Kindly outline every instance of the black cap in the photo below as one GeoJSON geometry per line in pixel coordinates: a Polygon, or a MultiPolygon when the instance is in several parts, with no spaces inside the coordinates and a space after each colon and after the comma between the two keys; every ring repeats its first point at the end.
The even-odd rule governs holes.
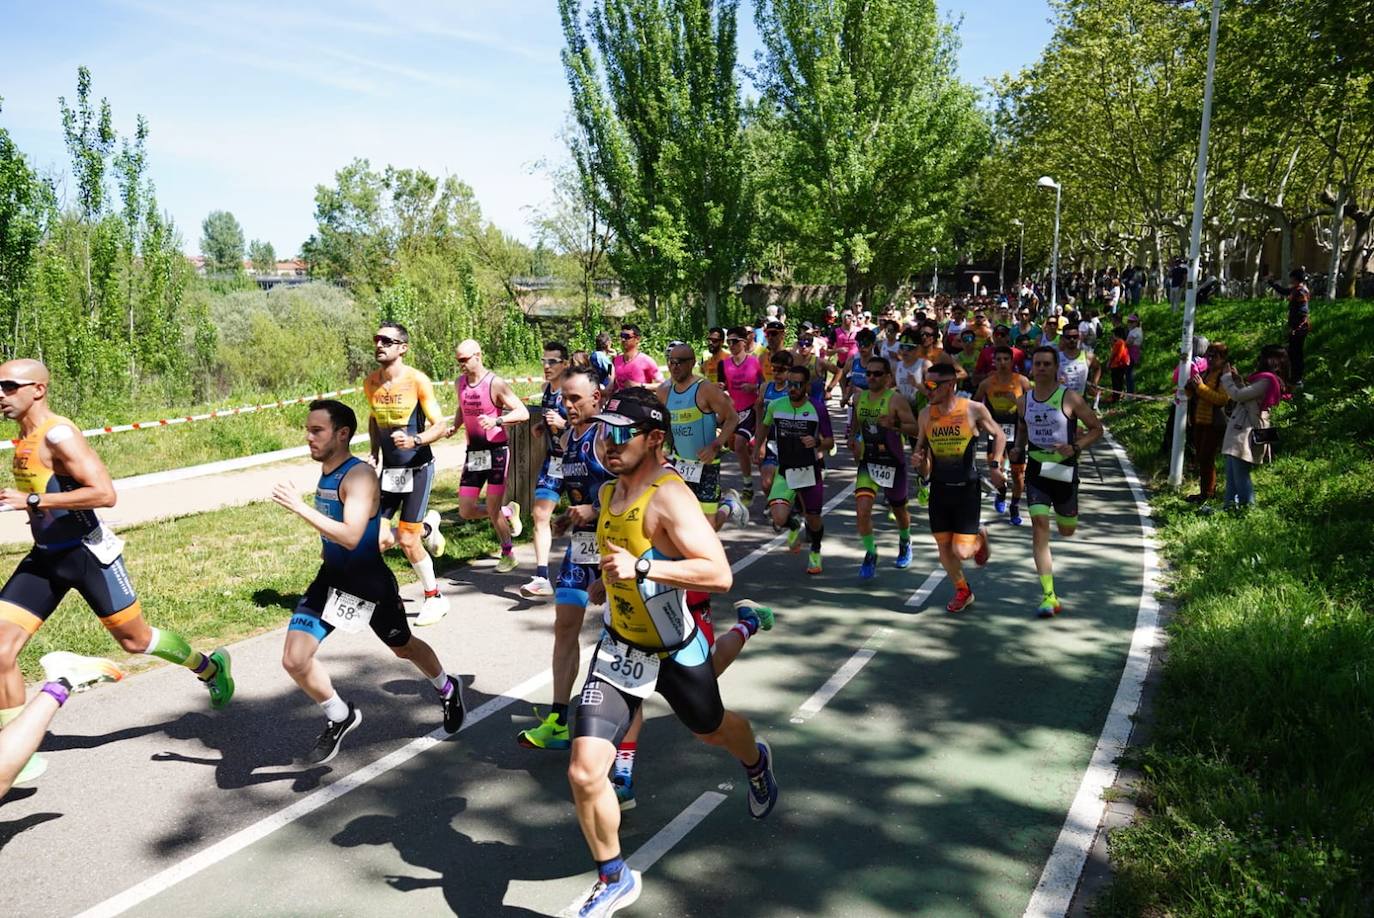
{"type": "Polygon", "coordinates": [[[640,401],[613,395],[604,406],[605,410],[593,419],[614,427],[640,427],[665,431],[669,430],[668,416],[663,408],[646,404],[640,401]]]}
{"type": "Polygon", "coordinates": [[[764,327],[769,330],[776,329],[782,330],[785,329],[785,324],[779,320],[774,319],[768,321],[764,327]]]}

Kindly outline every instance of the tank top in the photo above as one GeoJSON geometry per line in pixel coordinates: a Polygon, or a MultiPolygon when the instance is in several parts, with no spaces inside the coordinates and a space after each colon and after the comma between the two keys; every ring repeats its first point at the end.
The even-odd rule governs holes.
{"type": "Polygon", "coordinates": [[[878,419],[891,413],[892,389],[886,389],[880,394],[876,395],[870,391],[865,391],[855,400],[855,412],[863,444],[862,455],[863,461],[883,465],[900,465],[904,455],[903,443],[900,431],[894,428],[884,428],[877,425],[878,419]]]}
{"type": "Polygon", "coordinates": [[[811,437],[819,439],[823,432],[821,428],[820,417],[815,405],[809,399],[795,406],[788,397],[766,403],[764,422],[770,426],[770,438],[776,442],[780,466],[783,470],[813,467],[819,472],[821,464],[816,447],[807,447],[802,442],[803,437],[811,437]]]}
{"type": "Polygon", "coordinates": [[[442,414],[429,376],[406,365],[395,379],[387,379],[380,368],[365,378],[363,387],[366,400],[379,430],[381,455],[385,468],[423,467],[433,459],[429,445],[420,445],[410,449],[401,449],[395,446],[391,436],[393,431],[401,431],[415,437],[430,425],[441,421],[442,414]]]}
{"type": "Polygon", "coordinates": [[[1061,351],[1059,360],[1060,372],[1066,386],[1082,395],[1086,390],[1090,367],[1087,354],[1080,350],[1078,357],[1070,358],[1061,351]]]}
{"type": "MultiPolygon", "coordinates": [[[[571,505],[577,506],[590,505],[595,506],[599,498],[601,486],[615,477],[597,458],[595,445],[600,433],[600,424],[592,423],[580,436],[570,428],[567,445],[564,452],[563,475],[564,491],[571,505]]],[[[595,530],[595,522],[589,525],[576,527],[577,531],[595,530]]]]}
{"type": "Polygon", "coordinates": [[[963,484],[977,480],[978,474],[975,463],[976,430],[968,415],[969,398],[957,397],[952,408],[945,411],[934,404],[928,405],[925,438],[929,442],[932,456],[931,476],[933,481],[949,484],[963,484]]]}
{"type": "Polygon", "coordinates": [[[1013,374],[1009,383],[1001,383],[995,374],[987,378],[987,404],[994,419],[1000,423],[1014,423],[1017,419],[1017,407],[1019,399],[1028,390],[1023,384],[1019,375],[1013,374]]]}
{"type": "MultiPolygon", "coordinates": [[[[352,573],[361,564],[382,563],[378,539],[380,512],[379,508],[372,515],[358,544],[351,550],[321,535],[324,567],[334,573],[352,573]]],[[[356,457],[351,456],[331,472],[322,473],[317,485],[314,508],[332,520],[342,522],[344,518],[344,504],[339,493],[341,483],[350,470],[362,461],[356,457]]]]}
{"type": "MultiPolygon", "coordinates": [[[[632,578],[628,580],[607,580],[610,630],[619,638],[642,648],[652,650],[674,650],[686,643],[695,632],[695,623],[687,608],[685,591],[659,584],[647,578],[641,583],[632,578]]],[[[673,479],[681,480],[673,470],[666,470],[618,515],[611,510],[614,482],[608,482],[601,487],[598,527],[598,549],[603,554],[608,551],[608,542],[615,542],[637,558],[668,559],[656,550],[643,530],[643,521],[650,501],[664,482],[673,479]]]]}
{"type": "MultiPolygon", "coordinates": [[[[39,494],[67,492],[81,488],[81,483],[66,475],[59,474],[41,458],[41,444],[54,428],[65,427],[70,437],[77,428],[67,419],[53,414],[29,434],[16,442],[12,459],[12,469],[16,488],[22,492],[39,494]]],[[[75,510],[45,508],[29,512],[30,528],[36,547],[48,549],[61,549],[75,546],[100,527],[95,511],[89,509],[75,510]]]]}
{"type": "Polygon", "coordinates": [[[505,429],[498,427],[484,432],[479,423],[479,419],[484,416],[496,416],[502,413],[492,398],[491,390],[495,375],[489,370],[477,384],[469,384],[466,374],[459,377],[458,390],[460,410],[470,449],[476,446],[504,444],[508,438],[505,429]]]}
{"type": "Polygon", "coordinates": [[[867,370],[861,354],[855,353],[851,360],[848,375],[849,381],[855,388],[863,390],[868,390],[867,370]]]}
{"type": "Polygon", "coordinates": [[[673,454],[680,459],[695,461],[699,451],[717,437],[718,417],[713,411],[702,412],[697,402],[698,390],[703,381],[697,378],[685,392],[678,392],[675,383],[669,386],[667,401],[673,432],[673,454]]]}
{"type": "MultiPolygon", "coordinates": [[[[787,398],[787,390],[785,382],[768,381],[764,386],[762,398],[763,412],[766,417],[769,404],[775,400],[787,398]]],[[[770,428],[769,446],[776,452],[777,439],[776,430],[770,428]]]]}
{"type": "MultiPolygon", "coordinates": [[[[541,419],[544,411],[553,410],[566,420],[567,414],[563,402],[561,387],[555,390],[546,382],[541,398],[540,411],[541,419]]],[[[546,449],[550,456],[562,456],[562,438],[556,434],[551,428],[545,426],[546,449]]]]}
{"type": "Polygon", "coordinates": [[[757,389],[752,391],[744,390],[743,386],[751,384],[758,386],[763,382],[762,371],[757,357],[750,352],[741,363],[736,364],[733,357],[728,357],[721,362],[727,391],[737,412],[752,408],[757,397],[757,389]]]}
{"type": "Polygon", "coordinates": [[[1058,444],[1071,443],[1076,435],[1076,420],[1070,419],[1064,410],[1063,404],[1068,387],[1060,385],[1048,399],[1042,402],[1037,400],[1033,388],[1027,393],[1025,418],[1030,457],[1042,462],[1056,462],[1068,465],[1076,464],[1076,458],[1066,458],[1052,450],[1058,444]]]}
{"type": "Polygon", "coordinates": [[[909,366],[899,359],[892,363],[894,379],[898,391],[911,403],[914,411],[923,394],[922,385],[926,362],[919,357],[909,366]]]}

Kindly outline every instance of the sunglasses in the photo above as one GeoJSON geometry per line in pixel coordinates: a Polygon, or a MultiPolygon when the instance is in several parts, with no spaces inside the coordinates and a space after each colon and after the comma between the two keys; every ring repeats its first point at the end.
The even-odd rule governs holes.
{"type": "Polygon", "coordinates": [[[727,344],[732,345],[739,344],[744,342],[744,339],[735,337],[727,339],[727,344]]]}
{"type": "Polygon", "coordinates": [[[563,362],[564,362],[564,358],[544,358],[542,361],[542,365],[546,367],[554,366],[563,362]]]}
{"type": "Polygon", "coordinates": [[[401,344],[406,342],[383,335],[375,335],[373,340],[375,344],[385,347],[401,344]]]}
{"type": "Polygon", "coordinates": [[[937,336],[935,334],[928,332],[922,332],[919,337],[924,340],[933,339],[937,336]]]}
{"type": "Polygon", "coordinates": [[[933,392],[941,386],[947,383],[955,381],[951,378],[936,381],[928,379],[924,381],[924,386],[928,391],[933,392]]]}
{"type": "Polygon", "coordinates": [[[479,355],[477,353],[465,356],[459,355],[456,356],[456,362],[460,365],[465,365],[479,355]]]}
{"type": "Polygon", "coordinates": [[[692,358],[675,358],[669,357],[666,362],[671,365],[675,365],[692,364],[692,358]]]}
{"type": "Polygon", "coordinates": [[[882,369],[869,369],[866,374],[870,377],[878,376],[882,376],[886,375],[889,371],[882,369]]]}
{"type": "Polygon", "coordinates": [[[798,339],[798,347],[802,348],[806,348],[811,347],[813,343],[813,339],[807,338],[803,339],[798,339]]]}
{"type": "Polygon", "coordinates": [[[21,388],[37,384],[36,381],[26,380],[0,380],[0,392],[6,395],[12,395],[21,388]]]}
{"type": "Polygon", "coordinates": [[[807,384],[805,382],[798,380],[787,380],[786,387],[790,390],[801,390],[805,388],[807,384]]]}
{"type": "Polygon", "coordinates": [[[708,343],[714,345],[718,345],[722,343],[724,339],[716,337],[708,338],[708,343]]]}
{"type": "Polygon", "coordinates": [[[1065,341],[1070,342],[1076,342],[1080,340],[1080,336],[1076,334],[1072,335],[1065,334],[1061,336],[1065,341]]]}
{"type": "Polygon", "coordinates": [[[643,428],[632,426],[625,427],[608,425],[605,429],[607,441],[611,444],[617,446],[622,446],[627,444],[636,437],[646,432],[643,428]]]}
{"type": "Polygon", "coordinates": [[[628,340],[638,337],[632,332],[621,332],[619,336],[621,340],[628,340]]]}

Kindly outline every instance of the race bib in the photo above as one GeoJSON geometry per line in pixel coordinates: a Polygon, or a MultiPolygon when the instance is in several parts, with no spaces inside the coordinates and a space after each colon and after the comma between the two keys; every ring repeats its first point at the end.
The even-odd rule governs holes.
{"type": "Polygon", "coordinates": [[[323,621],[338,629],[347,633],[357,633],[367,626],[376,608],[376,603],[364,600],[335,588],[331,588],[321,617],[323,621]]]}
{"type": "Polygon", "coordinates": [[[1074,467],[1060,462],[1042,462],[1040,469],[1040,476],[1053,481],[1064,483],[1072,483],[1074,476],[1074,467]]]}
{"type": "Polygon", "coordinates": [[[563,460],[561,456],[550,457],[548,464],[547,476],[551,479],[561,479],[564,477],[563,470],[563,460]]]}
{"type": "Polygon", "coordinates": [[[673,463],[679,474],[685,482],[694,483],[700,483],[702,478],[703,470],[703,462],[680,459],[675,459],[673,463]]]}
{"type": "Polygon", "coordinates": [[[784,477],[788,487],[795,490],[812,487],[816,484],[816,471],[814,465],[805,467],[784,469],[784,477]]]}
{"type": "Polygon", "coordinates": [[[489,471],[492,467],[492,453],[488,450],[477,450],[468,453],[466,459],[466,468],[470,471],[489,471]]]}
{"type": "Polygon", "coordinates": [[[414,486],[414,468],[383,468],[381,475],[381,490],[388,493],[412,493],[414,486]]]}
{"type": "Polygon", "coordinates": [[[880,465],[869,463],[866,466],[868,474],[875,484],[884,489],[891,488],[895,485],[897,470],[895,466],[880,465]]]}
{"type": "Polygon", "coordinates": [[[573,532],[571,544],[572,547],[571,558],[572,563],[587,565],[599,565],[600,558],[595,532],[573,532]]]}
{"type": "Polygon", "coordinates": [[[1005,436],[1007,445],[1011,445],[1015,440],[1017,425],[1013,424],[1003,424],[1000,425],[1005,436]]]}
{"type": "Polygon", "coordinates": [[[659,674],[660,660],[656,654],[643,652],[615,639],[608,633],[604,633],[596,653],[593,668],[594,675],[636,697],[645,698],[653,692],[659,674]]]}
{"type": "Polygon", "coordinates": [[[96,530],[84,537],[83,541],[87,548],[102,566],[107,566],[115,561],[121,555],[125,542],[117,536],[102,522],[96,530]]]}

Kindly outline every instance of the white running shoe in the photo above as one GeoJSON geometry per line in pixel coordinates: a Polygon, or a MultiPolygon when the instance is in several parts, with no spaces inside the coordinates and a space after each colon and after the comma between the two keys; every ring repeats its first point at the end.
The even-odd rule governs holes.
{"type": "Polygon", "coordinates": [[[82,692],[101,682],[111,682],[120,680],[124,673],[112,662],[100,657],[85,656],[65,651],[55,651],[44,655],[39,662],[44,672],[46,681],[65,683],[71,692],[82,692]]]}
{"type": "Polygon", "coordinates": [[[523,531],[523,523],[520,516],[521,507],[516,501],[511,501],[503,507],[507,512],[507,518],[510,529],[511,538],[514,539],[519,537],[523,531]]]}
{"type": "Polygon", "coordinates": [[[441,519],[437,510],[429,510],[423,519],[423,524],[429,529],[423,540],[426,551],[433,557],[439,557],[443,555],[446,547],[446,539],[440,530],[441,519]]]}
{"type": "Polygon", "coordinates": [[[439,623],[449,611],[450,605],[448,598],[441,594],[433,596],[426,596],[422,604],[420,613],[416,619],[415,624],[420,627],[429,626],[439,623]]]}
{"type": "Polygon", "coordinates": [[[554,595],[554,590],[548,578],[535,576],[531,578],[528,582],[520,587],[519,592],[523,597],[535,599],[548,599],[554,595]]]}
{"type": "Polygon", "coordinates": [[[749,520],[748,511],[741,500],[740,493],[734,489],[728,489],[722,494],[720,505],[729,511],[727,522],[738,527],[744,526],[749,520]]]}

